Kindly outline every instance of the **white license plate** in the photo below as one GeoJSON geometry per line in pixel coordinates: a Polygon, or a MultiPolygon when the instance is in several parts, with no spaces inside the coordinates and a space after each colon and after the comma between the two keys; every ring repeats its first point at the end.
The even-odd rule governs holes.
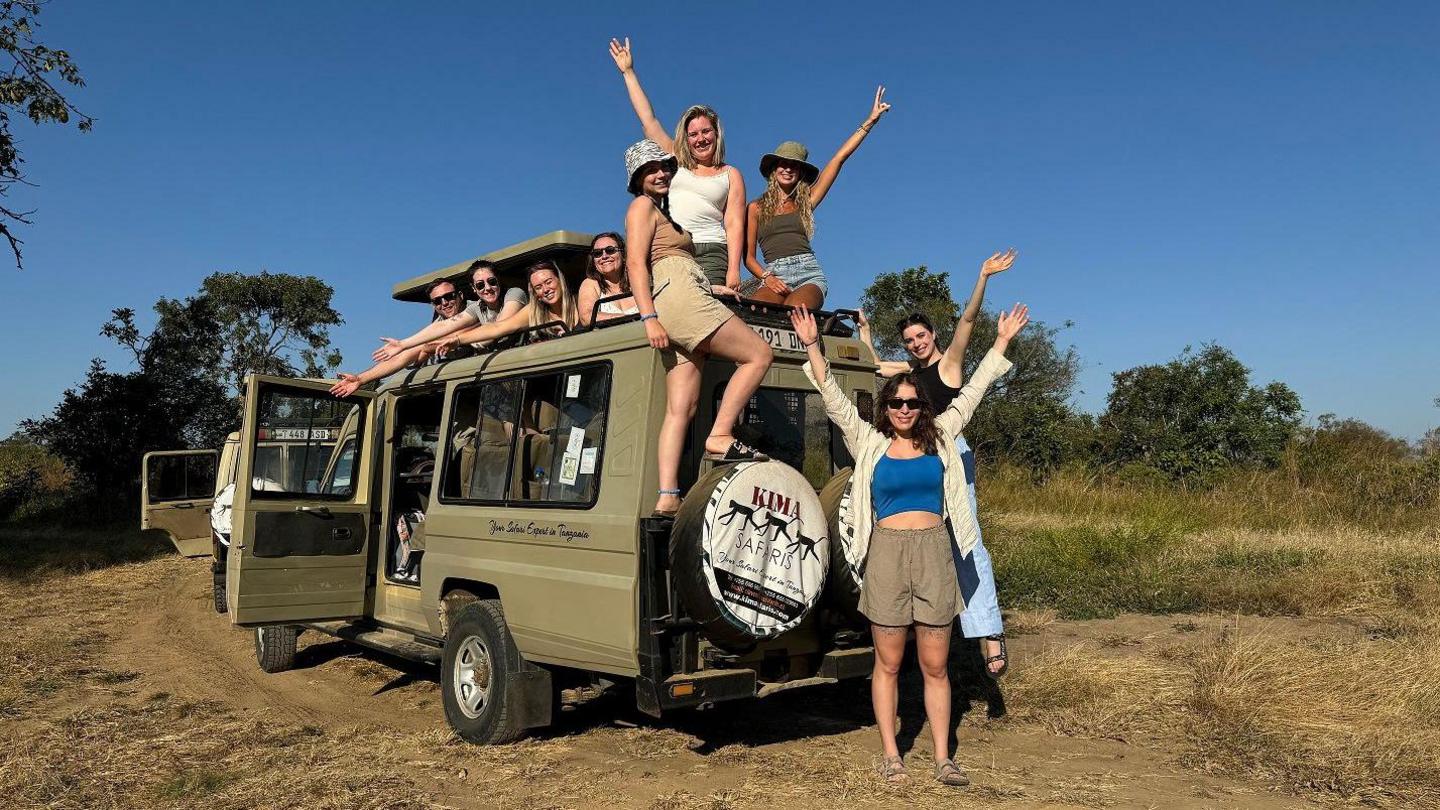
{"type": "Polygon", "coordinates": [[[750,328],[774,349],[787,351],[802,352],[806,351],[794,330],[781,329],[753,324],[749,324],[750,328]]]}

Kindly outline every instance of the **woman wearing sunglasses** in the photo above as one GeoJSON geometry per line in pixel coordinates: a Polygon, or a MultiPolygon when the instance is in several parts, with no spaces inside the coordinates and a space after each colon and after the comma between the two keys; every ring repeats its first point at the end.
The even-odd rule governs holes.
{"type": "Polygon", "coordinates": [[[542,260],[529,267],[528,277],[532,292],[531,301],[505,320],[475,325],[474,319],[460,316],[437,320],[416,334],[402,340],[383,338],[387,343],[373,354],[377,364],[358,375],[339,374],[340,382],[331,388],[331,393],[338,397],[348,396],[362,385],[385,377],[411,364],[417,356],[433,351],[442,355],[462,344],[485,345],[527,329],[553,324],[552,328],[539,332],[543,336],[557,336],[578,326],[578,307],[559,269],[552,261],[542,260]]]}
{"type": "Polygon", "coordinates": [[[744,242],[745,190],[742,172],[724,162],[725,148],[724,131],[717,113],[706,105],[692,105],[681,115],[672,138],[661,125],[636,75],[630,42],[627,37],[623,44],[614,38],[610,42],[610,53],[625,82],[632,106],[641,123],[644,136],[675,156],[677,167],[670,189],[670,216],[693,238],[693,255],[711,284],[738,290],[741,278],[740,263],[744,242]]]}
{"type": "Polygon", "coordinates": [[[884,101],[885,88],[881,86],[876,91],[869,116],[849,137],[822,170],[807,161],[809,151],[798,141],[786,141],[760,159],[760,172],[767,180],[767,190],[747,207],[745,265],[755,277],[747,281],[741,292],[759,300],[820,308],[828,291],[828,283],[809,243],[815,232],[814,212],[828,194],[844,164],[891,105],[884,101]],[[760,264],[756,257],[757,244],[763,253],[767,266],[760,264]]]}
{"type": "Polygon", "coordinates": [[[896,743],[897,681],[908,631],[913,627],[924,684],[924,703],[934,745],[934,778],[947,785],[966,785],[969,780],[949,757],[950,687],[946,667],[952,623],[965,607],[957,571],[960,559],[971,552],[977,539],[962,463],[954,443],[990,385],[1012,366],[1003,356],[1011,340],[1028,322],[1028,309],[1020,304],[1000,316],[995,342],[968,382],[944,411],[936,414],[914,374],[905,372],[894,375],[883,386],[873,424],[867,424],[829,373],[813,315],[802,305],[791,312],[792,323],[809,356],[804,370],[821,393],[828,417],[838,427],[855,462],[849,490],[855,542],[867,554],[858,610],[870,620],[875,654],[870,694],[883,746],[882,776],[888,781],[902,781],[908,777],[896,743]]]}
{"type": "Polygon", "coordinates": [[[581,325],[590,326],[593,312],[596,320],[602,321],[636,314],[639,309],[633,297],[601,302],[596,310],[596,301],[618,295],[630,295],[629,277],[624,268],[624,239],[616,232],[605,232],[593,237],[586,269],[586,279],[582,282],[577,295],[581,325]]]}

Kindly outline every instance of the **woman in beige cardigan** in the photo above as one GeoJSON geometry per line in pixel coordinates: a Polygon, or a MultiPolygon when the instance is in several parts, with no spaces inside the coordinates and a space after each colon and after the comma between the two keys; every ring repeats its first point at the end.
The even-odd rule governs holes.
{"type": "Polygon", "coordinates": [[[908,778],[896,741],[897,681],[908,630],[913,626],[924,683],[924,702],[934,744],[935,778],[947,785],[965,785],[969,780],[949,757],[950,686],[946,669],[951,627],[964,606],[956,570],[957,561],[973,550],[977,539],[963,467],[955,442],[989,386],[1012,366],[1003,356],[1010,341],[1028,322],[1028,309],[1019,304],[999,318],[996,341],[969,381],[944,411],[936,415],[913,375],[905,371],[890,378],[880,392],[874,424],[866,423],[829,373],[813,316],[803,306],[791,311],[792,324],[810,356],[804,369],[822,396],[828,417],[838,427],[855,462],[850,488],[854,540],[866,559],[859,609],[871,622],[875,653],[871,694],[884,752],[881,774],[890,782],[908,778]]]}

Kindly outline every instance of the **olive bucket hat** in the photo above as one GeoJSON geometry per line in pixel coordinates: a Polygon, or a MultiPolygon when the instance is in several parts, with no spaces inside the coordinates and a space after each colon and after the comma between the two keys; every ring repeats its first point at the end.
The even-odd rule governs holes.
{"type": "Polygon", "coordinates": [[[639,194],[637,172],[647,164],[659,162],[668,164],[673,171],[678,163],[675,156],[663,150],[658,144],[651,140],[645,139],[637,142],[628,147],[625,153],[625,159],[628,181],[627,189],[632,194],[639,194]]]}
{"type": "Polygon", "coordinates": [[[819,170],[816,166],[808,162],[808,149],[798,141],[787,141],[780,144],[774,151],[763,155],[760,164],[760,173],[768,180],[777,163],[784,159],[801,165],[801,178],[804,182],[813,184],[818,176],[819,170]]]}

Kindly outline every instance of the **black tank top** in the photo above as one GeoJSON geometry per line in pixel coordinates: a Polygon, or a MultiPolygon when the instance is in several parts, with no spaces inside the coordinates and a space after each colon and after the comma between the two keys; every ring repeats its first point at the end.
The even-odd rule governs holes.
{"type": "Polygon", "coordinates": [[[958,394],[960,389],[945,384],[940,375],[939,362],[918,369],[912,373],[916,379],[936,414],[944,411],[958,394]]]}

